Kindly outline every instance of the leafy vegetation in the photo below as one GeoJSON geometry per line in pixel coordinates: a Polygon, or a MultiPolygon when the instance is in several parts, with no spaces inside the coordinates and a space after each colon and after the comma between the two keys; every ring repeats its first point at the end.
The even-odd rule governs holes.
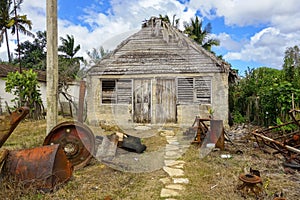
{"type": "Polygon", "coordinates": [[[197,15],[195,19],[191,19],[190,23],[185,23],[184,26],[185,30],[184,31],[188,36],[194,40],[199,44],[205,49],[211,52],[212,50],[211,51],[212,46],[218,46],[220,45],[220,41],[216,39],[211,38],[212,27],[210,23],[208,23],[203,29],[203,22],[201,19],[200,21],[197,15]]]}
{"type": "Polygon", "coordinates": [[[23,73],[15,72],[10,72],[7,76],[5,91],[17,96],[11,101],[15,103],[15,107],[17,108],[22,106],[26,106],[30,108],[30,110],[29,117],[35,119],[39,119],[43,118],[43,113],[44,111],[40,92],[38,88],[39,88],[37,77],[37,73],[33,72],[31,68],[30,70],[26,71],[21,72],[23,73]]]}
{"type": "Polygon", "coordinates": [[[285,121],[289,121],[289,110],[299,108],[300,92],[300,85],[299,79],[300,71],[299,58],[300,60],[299,48],[296,46],[286,50],[284,60],[283,69],[279,70],[271,68],[263,67],[255,69],[248,69],[245,73],[245,77],[241,78],[238,82],[230,87],[230,108],[231,112],[235,113],[236,121],[240,121],[240,116],[244,117],[245,121],[259,125],[263,125],[267,126],[277,124],[278,120],[285,121]]]}

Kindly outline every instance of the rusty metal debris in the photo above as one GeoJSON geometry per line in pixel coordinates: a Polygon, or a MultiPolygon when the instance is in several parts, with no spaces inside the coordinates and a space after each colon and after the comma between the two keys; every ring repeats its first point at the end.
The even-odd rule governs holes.
{"type": "Polygon", "coordinates": [[[192,144],[201,145],[206,137],[207,142],[205,143],[214,143],[215,147],[219,148],[222,150],[226,149],[225,148],[224,143],[225,138],[224,135],[223,121],[221,120],[215,120],[203,118],[198,117],[197,115],[196,117],[193,124],[184,134],[186,135],[196,133],[194,140],[193,142],[192,140],[192,144]],[[207,125],[208,121],[210,124],[210,126],[207,125]]]}
{"type": "Polygon", "coordinates": [[[47,145],[49,146],[36,147],[36,148],[20,150],[9,151],[8,155],[3,167],[2,174],[6,177],[12,178],[23,183],[25,187],[30,187],[32,186],[42,190],[52,190],[56,186],[65,182],[71,178],[72,174],[73,168],[71,164],[68,160],[65,154],[60,145],[47,145]]]}
{"type": "MultiPolygon", "coordinates": [[[[264,150],[265,145],[266,146],[270,147],[276,151],[271,154],[280,154],[284,156],[285,160],[284,165],[288,167],[300,169],[300,125],[299,121],[294,116],[294,110],[289,112],[293,120],[290,122],[269,128],[260,130],[256,130],[252,132],[260,148],[264,150]]],[[[298,112],[300,111],[295,111],[298,112]]]]}
{"type": "Polygon", "coordinates": [[[250,169],[250,173],[244,174],[240,174],[239,177],[239,181],[240,179],[243,183],[239,186],[238,185],[238,190],[240,190],[244,193],[242,194],[248,194],[252,193],[256,196],[260,195],[261,191],[262,192],[262,180],[260,176],[260,174],[258,170],[253,170],[251,167],[250,169]],[[261,186],[256,185],[259,184],[261,185],[261,186]]]}
{"type": "Polygon", "coordinates": [[[94,135],[89,127],[80,122],[74,121],[67,121],[59,124],[52,129],[45,139],[43,145],[60,144],[65,152],[67,157],[73,165],[75,170],[79,169],[87,165],[90,160],[94,154],[95,148],[95,139],[94,135]]]}
{"type": "Polygon", "coordinates": [[[262,192],[262,188],[257,185],[258,183],[262,185],[262,181],[260,177],[252,174],[241,174],[239,177],[239,179],[244,183],[237,188],[245,193],[249,194],[251,192],[255,194],[256,196],[260,194],[262,192]]]}
{"type": "Polygon", "coordinates": [[[12,133],[19,123],[19,122],[23,120],[29,112],[29,108],[25,107],[21,107],[17,109],[8,116],[0,116],[1,117],[0,120],[0,149],[2,146],[8,138],[12,133]]]}
{"type": "MultiPolygon", "coordinates": [[[[27,187],[31,186],[47,191],[54,189],[54,187],[69,180],[72,175],[73,167],[71,163],[70,163],[60,145],[50,145],[46,146],[38,147],[32,149],[14,150],[0,149],[0,174],[8,179],[13,179],[21,183],[27,187]]],[[[23,120],[29,112],[29,108],[25,107],[19,108],[8,116],[1,116],[0,121],[1,124],[0,129],[0,147],[2,146],[17,126],[21,120],[23,120]]]]}

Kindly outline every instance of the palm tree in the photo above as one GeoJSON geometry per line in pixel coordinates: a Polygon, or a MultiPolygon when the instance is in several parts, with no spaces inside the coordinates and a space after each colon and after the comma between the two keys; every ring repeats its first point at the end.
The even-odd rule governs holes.
{"type": "Polygon", "coordinates": [[[100,48],[98,49],[94,48],[90,51],[87,51],[87,54],[89,58],[89,63],[86,64],[90,66],[91,66],[99,64],[99,63],[102,59],[104,57],[108,54],[109,54],[109,51],[107,50],[105,51],[103,47],[104,46],[100,46],[100,48]]]}
{"type": "Polygon", "coordinates": [[[220,44],[219,40],[210,38],[209,37],[211,33],[212,28],[210,23],[208,23],[202,30],[202,27],[203,23],[201,19],[200,21],[197,15],[194,21],[192,18],[190,24],[186,23],[184,25],[185,30],[184,31],[188,36],[194,40],[199,44],[205,49],[211,52],[211,47],[213,46],[217,46],[220,44]]]}
{"type": "MultiPolygon", "coordinates": [[[[169,24],[171,24],[171,23],[170,19],[168,15],[163,16],[160,14],[159,13],[159,18],[163,21],[169,24]]],[[[175,16],[176,18],[176,14],[173,15],[172,26],[177,28],[179,23],[179,20],[181,19],[177,18],[176,20],[175,16]]]]}
{"type": "MultiPolygon", "coordinates": [[[[14,5],[12,9],[13,4],[12,0],[0,0],[0,45],[2,44],[3,40],[3,35],[5,35],[8,57],[10,63],[11,61],[11,57],[8,40],[8,36],[7,32],[10,28],[11,30],[11,34],[13,34],[17,33],[17,37],[18,35],[18,31],[28,36],[34,37],[34,34],[33,34],[25,28],[27,27],[30,31],[32,28],[32,21],[28,20],[26,15],[17,15],[16,9],[17,10],[18,9],[19,10],[21,5],[23,2],[23,0],[17,0],[17,2],[14,1],[14,5]]],[[[16,39],[19,40],[19,38],[16,39]]]]}
{"type": "Polygon", "coordinates": [[[59,70],[61,75],[69,78],[73,78],[76,77],[78,70],[79,72],[80,66],[80,61],[83,61],[83,57],[75,57],[75,56],[78,52],[80,49],[80,45],[75,46],[75,41],[73,35],[69,35],[67,34],[66,38],[60,37],[60,39],[62,43],[58,48],[58,52],[59,51],[63,54],[59,56],[59,60],[60,64],[59,63],[60,68],[59,70]]]}
{"type": "Polygon", "coordinates": [[[60,37],[60,39],[62,43],[59,47],[58,50],[64,54],[63,56],[70,59],[81,60],[83,60],[83,57],[74,57],[75,55],[80,49],[81,48],[80,45],[77,45],[75,48],[75,41],[73,35],[68,35],[67,33],[67,38],[60,37]]]}

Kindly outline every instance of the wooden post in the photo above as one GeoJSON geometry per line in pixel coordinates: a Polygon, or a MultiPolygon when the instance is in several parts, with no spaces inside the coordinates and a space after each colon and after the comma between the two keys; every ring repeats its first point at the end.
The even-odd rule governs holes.
{"type": "Polygon", "coordinates": [[[47,0],[46,7],[47,5],[47,63],[47,127],[46,134],[48,134],[51,130],[57,123],[58,108],[58,52],[57,25],[57,0],[47,0]]]}

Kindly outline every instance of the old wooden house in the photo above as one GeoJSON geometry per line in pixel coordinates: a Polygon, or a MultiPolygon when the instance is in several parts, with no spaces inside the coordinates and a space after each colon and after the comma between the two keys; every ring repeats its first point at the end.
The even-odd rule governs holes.
{"type": "Polygon", "coordinates": [[[104,58],[98,65],[94,66],[88,71],[87,80],[87,114],[89,122],[109,121],[124,125],[135,123],[150,123],[154,124],[169,123],[176,123],[191,126],[196,116],[206,118],[213,114],[213,118],[223,120],[226,125],[228,122],[228,79],[230,71],[230,66],[226,63],[204,49],[177,29],[157,18],[153,17],[142,24],[141,30],[129,37],[124,41],[112,52],[104,58]]]}

